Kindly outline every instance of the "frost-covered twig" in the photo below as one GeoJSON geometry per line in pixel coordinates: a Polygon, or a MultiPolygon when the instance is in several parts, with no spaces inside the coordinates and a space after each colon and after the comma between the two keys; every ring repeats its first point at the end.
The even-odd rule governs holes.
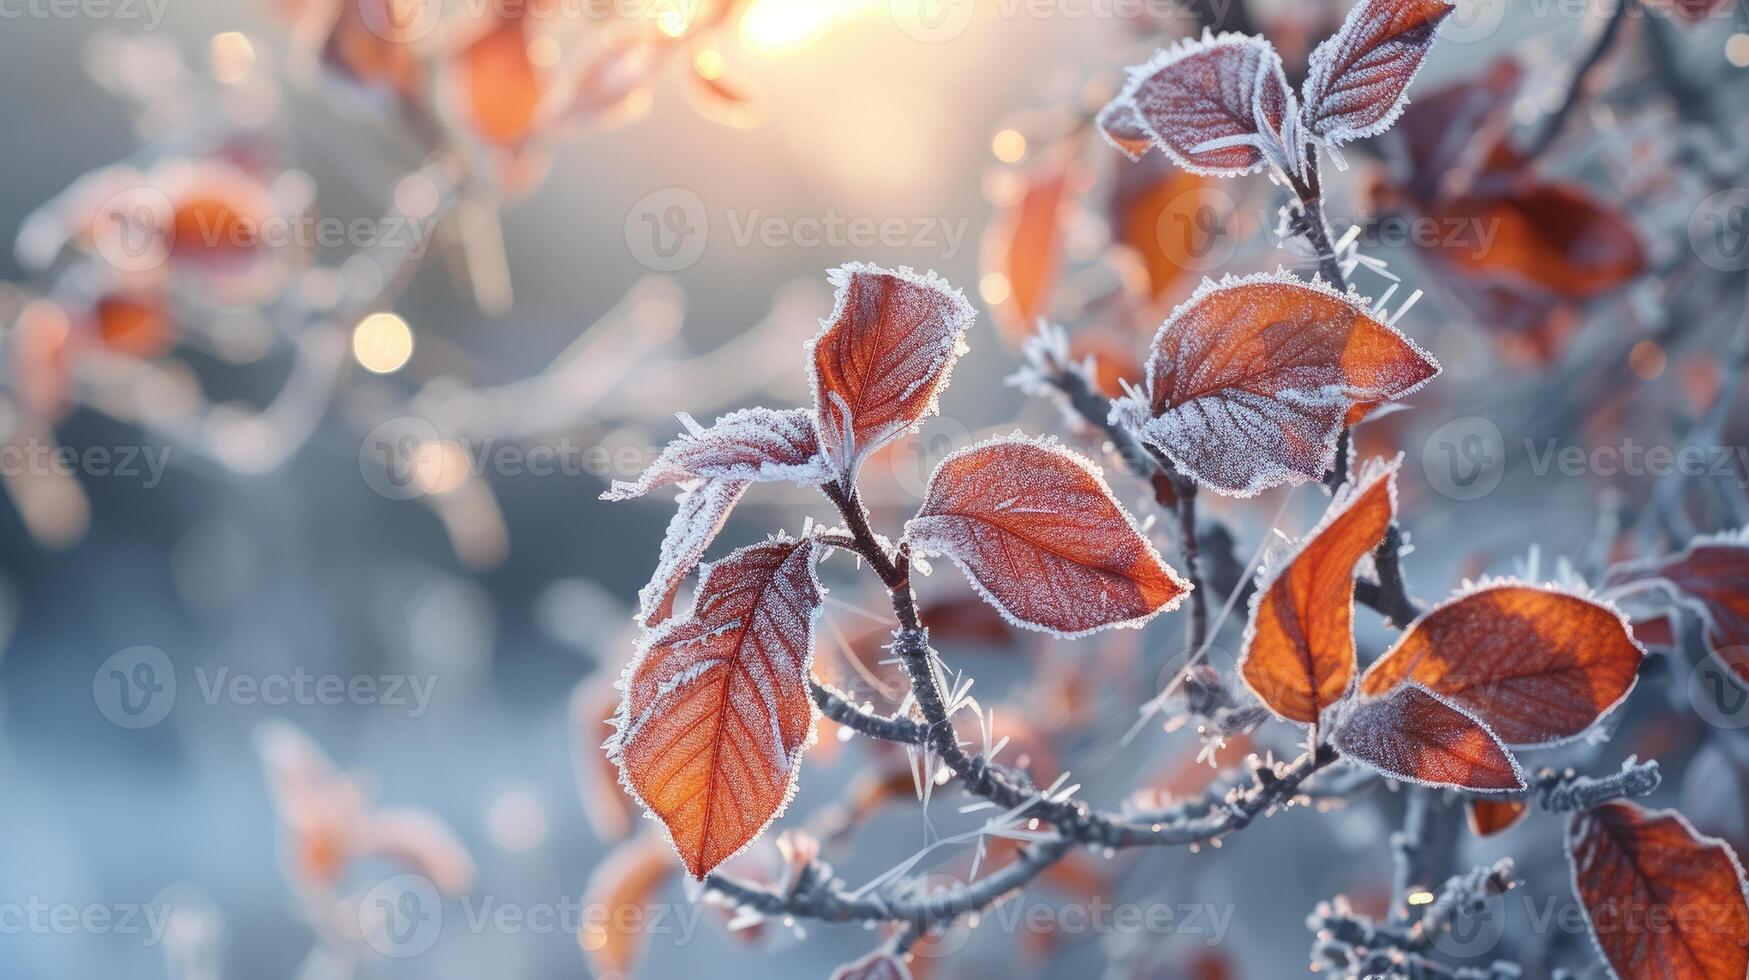
{"type": "Polygon", "coordinates": [[[1617,773],[1603,777],[1583,776],[1570,769],[1558,771],[1547,768],[1539,772],[1534,782],[1533,791],[1539,805],[1546,811],[1560,813],[1586,810],[1610,800],[1635,798],[1648,795],[1658,787],[1662,779],[1657,760],[1641,762],[1630,756],[1617,773]]]}
{"type": "Polygon", "coordinates": [[[1636,0],[1618,0],[1614,9],[1581,59],[1576,65],[1563,98],[1547,116],[1535,139],[1526,150],[1526,157],[1534,158],[1542,154],[1558,138],[1571,114],[1582,100],[1592,75],[1612,48],[1636,5],[1636,0]]]}
{"type": "Polygon", "coordinates": [[[813,701],[825,717],[864,735],[886,741],[913,745],[922,744],[926,736],[923,727],[908,718],[879,716],[853,705],[843,695],[816,680],[810,679],[810,691],[813,701]]]}

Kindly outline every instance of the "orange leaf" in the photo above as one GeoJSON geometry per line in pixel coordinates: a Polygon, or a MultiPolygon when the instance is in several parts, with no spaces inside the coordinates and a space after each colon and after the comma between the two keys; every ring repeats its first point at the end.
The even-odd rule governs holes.
{"type": "Polygon", "coordinates": [[[820,546],[813,540],[777,539],[739,550],[705,572],[693,615],[646,634],[621,683],[624,694],[607,750],[620,769],[623,785],[667,826],[672,842],[693,876],[700,878],[751,843],[780,812],[794,791],[801,752],[813,738],[814,711],[807,687],[812,658],[813,621],[822,597],[814,568],[820,546]]]}
{"type": "Polygon", "coordinates": [[[1017,626],[1077,637],[1110,626],[1136,626],[1159,612],[1172,608],[1189,588],[1134,525],[1091,462],[1051,442],[1033,442],[1017,436],[980,444],[944,458],[932,478],[921,510],[906,526],[905,539],[916,554],[945,554],[958,563],[981,594],[1017,626]]]}
{"type": "Polygon", "coordinates": [[[591,917],[579,928],[578,940],[593,971],[597,976],[630,975],[639,967],[653,935],[651,910],[656,908],[655,895],[673,873],[674,867],[659,839],[646,833],[614,847],[594,870],[585,889],[585,908],[604,912],[599,918],[591,917]]]}
{"type": "Polygon", "coordinates": [[[1276,484],[1316,481],[1332,466],[1337,436],[1353,410],[1400,398],[1420,387],[1440,371],[1436,362],[1406,337],[1370,313],[1364,300],[1337,292],[1316,280],[1307,284],[1283,272],[1205,282],[1193,297],[1174,311],[1155,336],[1145,374],[1145,401],[1126,400],[1117,404],[1118,418],[1201,482],[1224,493],[1248,497],[1276,484]]]}
{"type": "Polygon", "coordinates": [[[1352,8],[1340,30],[1313,50],[1304,87],[1304,122],[1309,132],[1334,144],[1377,135],[1391,126],[1407,103],[1407,90],[1431,47],[1441,24],[1456,8],[1445,0],[1362,0],[1352,8]]]}
{"type": "Polygon", "coordinates": [[[1183,169],[1211,176],[1236,176],[1262,169],[1271,154],[1285,161],[1280,135],[1290,96],[1279,56],[1267,40],[1230,33],[1217,36],[1205,33],[1201,40],[1183,39],[1145,64],[1131,68],[1122,91],[1100,113],[1097,125],[1110,142],[1134,160],[1147,150],[1143,137],[1160,147],[1183,169]],[[1216,148],[1205,145],[1220,140],[1216,148]]]}
{"type": "Polygon", "coordinates": [[[1018,201],[992,221],[983,240],[981,262],[985,274],[1001,275],[1009,287],[1009,298],[993,306],[998,334],[1015,347],[1035,332],[1038,318],[1047,315],[1060,271],[1071,171],[1067,165],[1053,165],[1029,180],[1018,201]]]}
{"type": "Polygon", "coordinates": [[[1524,747],[1554,744],[1581,735],[1625,698],[1634,685],[1644,653],[1620,612],[1589,598],[1507,581],[1484,586],[1438,606],[1410,625],[1396,645],[1367,671],[1360,684],[1363,694],[1378,695],[1407,680],[1419,682],[1477,715],[1509,745],[1524,747]]]}
{"type": "Polygon", "coordinates": [[[1336,729],[1332,742],[1344,755],[1366,764],[1393,778],[1425,785],[1451,787],[1474,792],[1517,792],[1527,788],[1517,761],[1488,727],[1458,706],[1421,686],[1409,683],[1382,697],[1359,701],[1336,729]]]}
{"type": "Polygon", "coordinates": [[[1472,833],[1479,837],[1489,837],[1503,832],[1517,823],[1528,811],[1528,805],[1524,800],[1508,799],[1477,799],[1466,800],[1468,822],[1472,833]]]}
{"type": "Polygon", "coordinates": [[[903,266],[895,272],[864,264],[848,264],[827,274],[837,291],[835,310],[822,331],[810,343],[812,382],[821,447],[842,477],[853,478],[863,459],[937,411],[936,396],[946,384],[954,362],[966,350],[962,337],[976,314],[963,295],[932,273],[920,275],[903,266]]]}
{"type": "Polygon", "coordinates": [[[505,19],[460,52],[453,67],[457,89],[456,97],[463,118],[474,133],[485,141],[501,145],[515,144],[529,138],[536,123],[544,93],[544,83],[528,54],[528,41],[523,23],[517,19],[505,19]]]}
{"type": "Polygon", "coordinates": [[[1303,540],[1297,553],[1260,585],[1251,600],[1251,614],[1240,671],[1246,683],[1273,712],[1288,720],[1315,726],[1322,712],[1346,696],[1357,673],[1353,620],[1353,580],[1357,563],[1379,546],[1395,513],[1395,478],[1401,458],[1386,464],[1377,460],[1337,493],[1319,526],[1303,540]]]}
{"type": "Polygon", "coordinates": [[[1614,801],[1571,816],[1565,837],[1576,891],[1597,946],[1619,977],[1666,977],[1672,980],[1739,980],[1749,973],[1749,898],[1744,891],[1743,869],[1731,849],[1721,840],[1700,836],[1682,815],[1672,810],[1650,811],[1630,802],[1614,801]]]}
{"type": "Polygon", "coordinates": [[[105,347],[136,358],[149,359],[163,355],[174,346],[176,332],[163,298],[155,294],[137,293],[118,290],[105,294],[96,301],[93,311],[99,335],[105,347]]]}
{"type": "Polygon", "coordinates": [[[1227,225],[1238,206],[1214,185],[1213,179],[1162,165],[1163,174],[1132,189],[1125,187],[1127,175],[1149,169],[1145,166],[1125,169],[1113,194],[1111,219],[1115,238],[1137,254],[1147,272],[1147,294],[1150,301],[1164,304],[1169,299],[1181,299],[1188,286],[1175,289],[1190,274],[1218,268],[1225,253],[1217,252],[1223,236],[1232,234],[1227,225]]]}

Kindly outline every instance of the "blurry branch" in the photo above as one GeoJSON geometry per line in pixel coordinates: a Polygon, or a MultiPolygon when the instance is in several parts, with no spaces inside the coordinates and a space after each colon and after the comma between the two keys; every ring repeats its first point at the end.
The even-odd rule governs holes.
{"type": "Polygon", "coordinates": [[[1536,158],[1548,149],[1560,135],[1567,121],[1586,94],[1592,76],[1611,50],[1637,5],[1637,0],[1617,0],[1613,11],[1597,33],[1590,46],[1575,66],[1564,96],[1546,118],[1534,139],[1526,149],[1527,158],[1536,158]]]}
{"type": "Polygon", "coordinates": [[[1428,814],[1430,789],[1419,786],[1409,786],[1406,790],[1406,805],[1402,828],[1392,834],[1390,842],[1394,860],[1391,914],[1391,922],[1403,922],[1408,920],[1410,907],[1407,901],[1410,889],[1424,877],[1424,860],[1427,846],[1428,814]]]}
{"type": "Polygon", "coordinates": [[[1344,897],[1320,904],[1306,922],[1315,934],[1313,949],[1314,969],[1326,965],[1345,978],[1463,978],[1469,980],[1516,978],[1522,974],[1518,965],[1499,960],[1484,968],[1448,966],[1431,958],[1435,941],[1460,921],[1485,916],[1488,903],[1516,886],[1514,862],[1505,857],[1491,866],[1478,868],[1449,878],[1427,905],[1419,920],[1410,926],[1395,917],[1385,925],[1355,911],[1344,897]]]}

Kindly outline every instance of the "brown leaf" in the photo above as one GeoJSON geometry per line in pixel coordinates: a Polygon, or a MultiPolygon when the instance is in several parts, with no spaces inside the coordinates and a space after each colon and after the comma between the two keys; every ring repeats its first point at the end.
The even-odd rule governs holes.
{"type": "Polygon", "coordinates": [[[1231,33],[1215,36],[1206,32],[1201,40],[1181,40],[1143,65],[1132,67],[1122,91],[1101,111],[1097,125],[1110,142],[1135,160],[1146,150],[1143,135],[1185,169],[1210,176],[1236,176],[1262,169],[1272,156],[1281,164],[1287,162],[1280,135],[1290,94],[1279,57],[1267,40],[1231,33]]]}
{"type": "Polygon", "coordinates": [[[853,479],[863,459],[937,411],[936,399],[958,357],[965,352],[964,333],[976,314],[962,294],[932,274],[918,274],[905,267],[893,272],[865,264],[852,264],[830,271],[829,280],[836,288],[836,307],[821,333],[809,343],[819,443],[841,477],[853,479]]]}
{"type": "Polygon", "coordinates": [[[947,555],[960,565],[979,592],[1016,625],[1068,636],[1083,635],[1105,627],[1137,625],[1159,612],[1173,608],[1189,586],[1167,566],[1120,505],[1093,463],[1051,442],[1036,443],[1017,436],[980,444],[944,458],[932,478],[921,510],[906,524],[905,539],[915,553],[947,555]]]}
{"type": "Polygon", "coordinates": [[[1390,127],[1407,103],[1407,88],[1419,70],[1444,19],[1456,9],[1445,0],[1360,0],[1351,10],[1340,30],[1313,50],[1303,91],[1303,118],[1308,132],[1335,144],[1377,135],[1390,127]]]}
{"type": "MultiPolygon", "coordinates": [[[[1749,646],[1749,532],[1742,531],[1698,538],[1679,554],[1662,560],[1626,564],[1611,570],[1605,582],[1612,586],[1632,584],[1656,586],[1701,617],[1708,646],[1715,653],[1749,646]]],[[[1749,684],[1749,674],[1738,672],[1738,677],[1749,684]]]]}
{"type": "Polygon", "coordinates": [[[693,615],[647,634],[622,680],[623,697],[608,752],[620,768],[622,784],[662,821],[690,873],[698,879],[751,843],[780,812],[794,791],[801,753],[813,737],[814,708],[808,692],[815,618],[822,596],[814,568],[819,548],[817,541],[778,538],[737,551],[705,572],[693,615]]]}
{"type": "Polygon", "coordinates": [[[1355,680],[1357,665],[1353,623],[1355,569],[1360,560],[1379,546],[1395,513],[1395,478],[1401,458],[1387,464],[1377,460],[1337,493],[1319,526],[1303,539],[1295,556],[1262,579],[1253,597],[1240,672],[1247,684],[1276,715],[1302,724],[1315,725],[1324,711],[1346,696],[1355,680]]]}
{"type": "Polygon", "coordinates": [[[1613,801],[1570,817],[1565,841],[1573,869],[1575,891],[1599,949],[1617,975],[1626,978],[1654,976],[1671,980],[1739,980],[1749,974],[1749,898],[1745,894],[1742,868],[1734,853],[1720,840],[1700,836],[1682,815],[1672,810],[1649,811],[1631,802],[1613,801]]]}
{"type": "Polygon", "coordinates": [[[1550,745],[1579,736],[1622,701],[1633,687],[1644,653],[1619,612],[1590,598],[1513,582],[1502,582],[1469,591],[1433,609],[1411,624],[1395,646],[1369,668],[1359,684],[1362,694],[1378,695],[1407,680],[1423,684],[1483,719],[1507,744],[1522,747],[1550,745]]]}
{"type": "Polygon", "coordinates": [[[1313,482],[1332,467],[1338,434],[1356,413],[1411,393],[1439,373],[1437,362],[1394,328],[1373,316],[1361,299],[1282,273],[1209,281],[1170,316],[1155,337],[1145,373],[1145,401],[1126,400],[1116,405],[1123,421],[1199,481],[1223,493],[1248,497],[1276,484],[1313,482]]]}
{"type": "Polygon", "coordinates": [[[1359,701],[1337,727],[1332,742],[1345,756],[1364,763],[1393,778],[1424,785],[1450,787],[1478,793],[1523,791],[1526,786],[1519,764],[1491,730],[1460,707],[1417,684],[1405,685],[1384,696],[1359,701]]]}

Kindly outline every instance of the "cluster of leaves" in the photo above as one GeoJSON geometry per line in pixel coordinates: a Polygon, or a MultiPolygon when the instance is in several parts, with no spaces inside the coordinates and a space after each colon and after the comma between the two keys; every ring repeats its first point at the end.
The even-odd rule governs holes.
{"type": "MultiPolygon", "coordinates": [[[[1623,798],[1651,791],[1656,777],[1578,785],[1566,776],[1529,777],[1517,755],[1593,736],[1635,687],[1647,652],[1632,623],[1610,600],[1583,587],[1488,578],[1425,610],[1403,590],[1396,485],[1401,457],[1354,464],[1348,432],[1436,377],[1440,366],[1345,280],[1351,264],[1326,227],[1319,154],[1385,132],[1406,116],[1407,90],[1453,7],[1444,0],[1360,0],[1337,33],[1318,47],[1297,93],[1267,39],[1226,34],[1180,43],[1137,68],[1097,119],[1101,132],[1134,161],[1155,146],[1187,173],[1226,179],[1265,170],[1295,194],[1282,233],[1307,238],[1321,269],[1310,281],[1287,271],[1206,281],[1159,326],[1137,383],[1115,402],[1099,396],[1051,329],[1028,346],[1027,386],[1060,389],[1076,412],[1109,436],[1179,518],[1184,574],[1167,567],[1090,462],[1057,445],[1015,437],[984,442],[944,459],[897,543],[872,532],[856,480],[868,455],[933,412],[973,312],[936,277],[852,265],[832,273],[838,305],[810,348],[813,410],[747,410],[688,430],[638,482],[614,487],[612,500],[677,485],[682,492],[655,577],[640,598],[645,632],[626,674],[607,750],[629,792],[663,823],[689,872],[702,879],[755,838],[792,796],[816,705],[829,705],[867,734],[933,747],[969,792],[1054,825],[991,895],[971,889],[905,921],[918,932],[980,906],[1079,844],[1114,846],[1207,839],[1157,821],[1144,831],[1065,797],[1028,793],[1005,772],[959,750],[909,578],[916,559],[950,556],[983,598],[1013,624],[1066,637],[1139,624],[1191,597],[1193,646],[1206,640],[1197,556],[1197,491],[1247,497],[1276,486],[1323,482],[1333,493],[1322,521],[1256,578],[1238,673],[1250,695],[1278,719],[1307,728],[1310,747],[1290,775],[1266,769],[1238,812],[1237,827],[1296,793],[1302,780],[1338,759],[1465,799],[1478,834],[1500,833],[1532,808],[1570,813],[1567,837],[1574,887],[1603,957],[1619,976],[1743,977],[1749,968],[1749,894],[1733,852],[1675,814],[1650,812],[1623,798]],[[809,684],[812,630],[823,594],[814,566],[833,547],[866,559],[891,594],[901,625],[894,648],[912,685],[908,717],[871,718],[809,684]],[[848,525],[741,548],[702,574],[693,611],[676,618],[674,597],[750,484],[781,480],[819,488],[848,525]],[[1365,593],[1403,632],[1363,673],[1357,653],[1353,610],[1365,593]],[[1672,925],[1654,936],[1616,927],[1619,911],[1651,905],[1676,911],[1672,925]]],[[[1703,539],[1674,559],[1617,568],[1608,588],[1659,592],[1703,616],[1708,641],[1722,656],[1745,641],[1746,539],[1703,539]]],[[[1555,302],[1582,300],[1639,269],[1637,238],[1602,256],[1608,270],[1556,269],[1555,302]]],[[[1562,188],[1519,180],[1482,184],[1465,205],[1530,217],[1562,188]]],[[[840,976],[905,976],[904,940],[841,971],[840,976]]],[[[735,899],[770,909],[845,910],[711,880],[735,899]]],[[[1442,906],[1397,946],[1402,957],[1426,957],[1427,935],[1454,913],[1442,906]]],[[[1050,214],[1064,188],[1055,185],[1024,204],[1050,214]]],[[[1377,968],[1370,954],[1341,962],[1357,977],[1377,968]]],[[[1457,206],[1434,190],[1418,207],[1457,206]]]]}

